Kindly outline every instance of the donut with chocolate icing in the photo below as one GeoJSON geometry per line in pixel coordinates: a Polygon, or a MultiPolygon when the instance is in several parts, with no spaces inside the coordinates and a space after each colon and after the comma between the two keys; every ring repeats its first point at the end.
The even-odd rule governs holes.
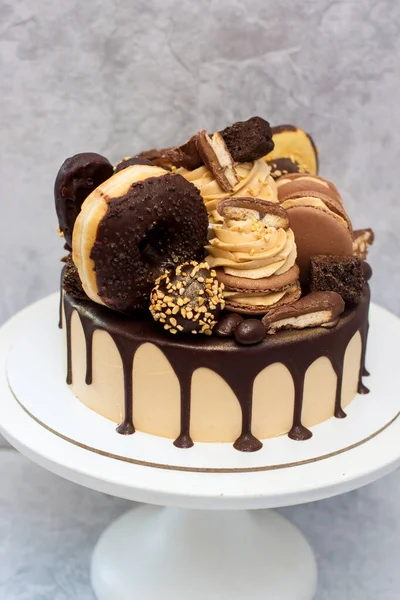
{"type": "Polygon", "coordinates": [[[179,175],[170,173],[159,167],[135,164],[120,171],[94,190],[84,203],[75,224],[73,239],[73,258],[85,291],[91,300],[121,312],[129,313],[149,306],[151,290],[156,279],[168,269],[184,262],[202,259],[207,238],[208,223],[207,212],[199,192],[194,186],[179,175]]]}
{"type": "Polygon", "coordinates": [[[59,170],[55,181],[54,190],[55,203],[60,229],[64,236],[65,240],[70,248],[72,245],[72,235],[74,224],[83,202],[92,191],[99,185],[113,175],[113,168],[110,162],[104,157],[96,153],[80,153],[66,159],[59,170]]]}

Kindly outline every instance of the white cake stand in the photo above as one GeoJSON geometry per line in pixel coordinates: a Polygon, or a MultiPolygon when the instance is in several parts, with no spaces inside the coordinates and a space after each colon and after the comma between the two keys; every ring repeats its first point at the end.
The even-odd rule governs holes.
{"type": "Polygon", "coordinates": [[[400,394],[397,379],[396,358],[400,340],[400,320],[381,308],[372,305],[368,365],[373,374],[370,378],[371,395],[356,398],[348,410],[348,418],[342,421],[333,419],[314,428],[314,438],[304,444],[280,438],[264,443],[265,454],[246,455],[233,450],[230,445],[196,444],[194,453],[175,449],[171,444],[143,434],[125,438],[114,435],[114,425],[85,408],[71,395],[62,378],[63,366],[60,362],[61,333],[56,331],[57,294],[29,307],[11,319],[0,331],[0,430],[15,447],[38,464],[67,479],[105,493],[147,503],[131,510],[109,526],[102,535],[94,551],[92,563],[92,585],[99,600],[168,600],[186,598],[193,600],[312,600],[316,589],[316,564],[311,548],[299,530],[272,510],[249,510],[291,505],[325,498],[360,487],[388,473],[400,464],[400,394]],[[82,441],[81,422],[95,430],[82,441]],[[341,449],[335,446],[337,437],[343,438],[341,449]]]}

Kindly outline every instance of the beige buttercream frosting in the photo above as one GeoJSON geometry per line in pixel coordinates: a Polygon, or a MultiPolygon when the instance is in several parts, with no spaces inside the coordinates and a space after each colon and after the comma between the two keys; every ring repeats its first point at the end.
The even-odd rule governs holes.
{"type": "Polygon", "coordinates": [[[214,223],[212,227],[214,237],[212,237],[206,249],[209,255],[206,260],[212,268],[223,267],[226,274],[253,279],[259,279],[281,274],[289,270],[295,263],[297,252],[293,232],[290,228],[286,229],[281,228],[267,227],[260,221],[250,217],[240,220],[224,217],[222,224],[214,223]]]}
{"type": "Polygon", "coordinates": [[[298,285],[292,285],[284,290],[259,293],[253,292],[241,292],[224,290],[224,298],[233,304],[247,306],[260,306],[267,307],[272,306],[281,300],[285,296],[296,291],[298,285]]]}
{"type": "Polygon", "coordinates": [[[222,189],[216,180],[212,172],[204,165],[192,171],[181,168],[177,169],[176,173],[180,174],[195,185],[199,190],[204,200],[211,222],[219,222],[223,221],[216,209],[218,202],[222,199],[228,197],[254,197],[273,202],[278,203],[276,183],[270,174],[270,168],[262,158],[253,162],[242,163],[234,165],[240,180],[231,193],[228,193],[222,189]]]}

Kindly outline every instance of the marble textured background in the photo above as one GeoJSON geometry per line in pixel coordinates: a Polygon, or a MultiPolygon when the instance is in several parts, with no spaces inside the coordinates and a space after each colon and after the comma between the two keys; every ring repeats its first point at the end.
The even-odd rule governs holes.
{"type": "MultiPolygon", "coordinates": [[[[98,151],[114,161],[147,147],[184,141],[196,128],[218,129],[234,121],[258,114],[275,123],[296,123],[311,132],[320,148],[321,173],[337,183],[356,227],[373,226],[377,237],[370,260],[374,269],[373,292],[375,300],[400,315],[400,216],[398,188],[400,183],[399,110],[400,1],[396,0],[247,0],[67,0],[0,0],[1,93],[0,228],[0,324],[17,310],[57,288],[63,246],[57,235],[52,190],[55,175],[64,158],[81,151],[98,151]]],[[[22,600],[42,599],[93,598],[87,587],[88,558],[95,539],[109,521],[127,507],[126,503],[59,480],[15,454],[3,450],[0,492],[0,523],[3,543],[0,549],[0,584],[4,597],[22,600]],[[43,514],[43,503],[52,508],[43,514]]],[[[379,483],[336,499],[282,511],[303,528],[316,550],[321,571],[319,599],[394,600],[400,584],[395,562],[398,476],[394,475],[379,483]]]]}
{"type": "Polygon", "coordinates": [[[199,127],[214,130],[257,113],[274,123],[296,123],[312,133],[320,149],[321,173],[338,184],[355,227],[373,226],[377,238],[370,259],[374,269],[373,292],[375,300],[400,315],[400,270],[397,266],[400,248],[400,214],[398,189],[400,181],[399,111],[400,2],[391,0],[312,0],[275,2],[263,0],[204,0],[180,2],[176,0],[97,0],[58,2],[51,0],[0,0],[1,30],[1,168],[0,269],[1,278],[0,323],[22,307],[57,288],[63,244],[57,235],[52,193],[54,177],[64,158],[80,151],[97,151],[114,161],[150,146],[163,146],[184,140],[199,127]]]}

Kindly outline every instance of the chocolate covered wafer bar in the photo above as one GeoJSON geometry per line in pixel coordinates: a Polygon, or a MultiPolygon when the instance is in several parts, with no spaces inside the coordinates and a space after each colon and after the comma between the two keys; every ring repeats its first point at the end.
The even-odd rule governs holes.
{"type": "Polygon", "coordinates": [[[272,334],[281,329],[303,329],[309,327],[332,327],[336,325],[339,317],[344,311],[345,305],[341,296],[335,292],[312,292],[291,304],[280,306],[274,310],[269,312],[262,320],[268,334],[272,334]]]}

